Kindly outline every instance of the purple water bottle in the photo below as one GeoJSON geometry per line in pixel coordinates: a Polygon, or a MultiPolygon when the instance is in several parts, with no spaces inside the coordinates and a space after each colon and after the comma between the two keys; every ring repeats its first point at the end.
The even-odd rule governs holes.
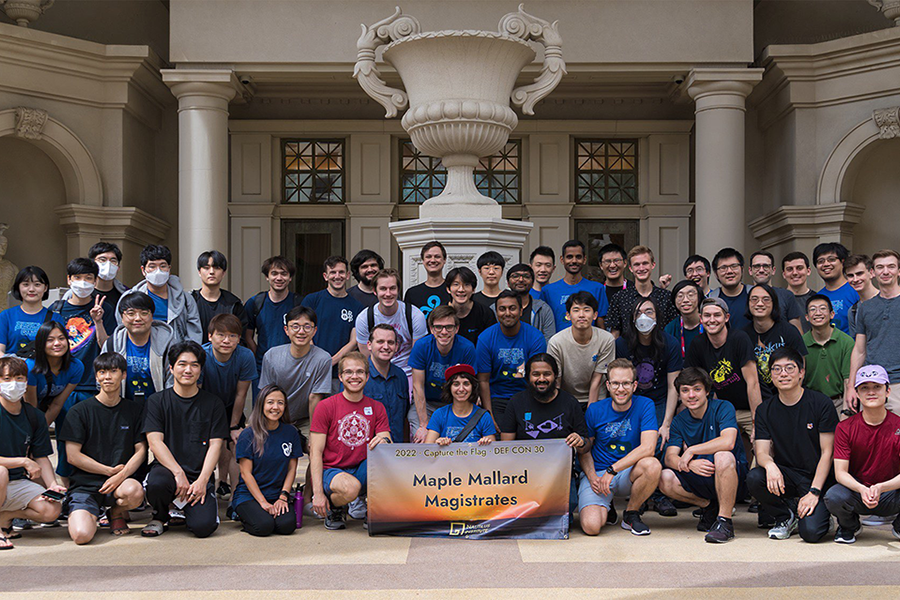
{"type": "Polygon", "coordinates": [[[302,485],[296,485],[294,492],[294,504],[296,520],[296,525],[297,529],[302,528],[304,501],[302,485]]]}

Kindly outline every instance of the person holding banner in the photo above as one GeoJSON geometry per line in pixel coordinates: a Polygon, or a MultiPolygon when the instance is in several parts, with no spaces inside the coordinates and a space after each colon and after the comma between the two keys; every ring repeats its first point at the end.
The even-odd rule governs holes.
{"type": "Polygon", "coordinates": [[[473,367],[467,364],[455,364],[444,371],[445,383],[442,389],[442,401],[448,403],[436,410],[428,421],[428,430],[425,443],[436,443],[443,446],[453,443],[476,443],[486,445],[496,441],[497,432],[490,414],[486,409],[477,406],[478,398],[478,382],[473,367]]]}
{"type": "Polygon", "coordinates": [[[640,518],[640,507],[656,489],[659,483],[661,466],[654,456],[658,437],[655,402],[647,397],[633,395],[637,388],[637,371],[628,359],[618,358],[609,363],[607,387],[611,395],[588,406],[585,419],[593,441],[591,452],[578,455],[583,471],[578,487],[579,519],[584,534],[597,535],[604,524],[615,524],[618,519],[612,503],[614,496],[629,497],[621,527],[638,536],[648,535],[652,532],[640,518]]]}
{"type": "Polygon", "coordinates": [[[381,443],[391,441],[390,427],[383,403],[364,396],[364,388],[369,376],[369,361],[360,352],[349,352],[338,363],[338,374],[344,388],[342,392],[319,402],[313,415],[310,430],[310,462],[313,512],[324,519],[325,528],[331,530],[345,529],[344,507],[365,492],[367,477],[367,451],[381,443]]]}

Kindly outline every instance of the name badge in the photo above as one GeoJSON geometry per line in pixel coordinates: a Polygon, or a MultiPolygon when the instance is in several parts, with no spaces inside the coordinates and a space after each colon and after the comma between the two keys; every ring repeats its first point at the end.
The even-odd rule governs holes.
{"type": "Polygon", "coordinates": [[[366,406],[368,407],[364,407],[364,415],[368,416],[372,416],[373,415],[373,411],[372,407],[366,406]]]}

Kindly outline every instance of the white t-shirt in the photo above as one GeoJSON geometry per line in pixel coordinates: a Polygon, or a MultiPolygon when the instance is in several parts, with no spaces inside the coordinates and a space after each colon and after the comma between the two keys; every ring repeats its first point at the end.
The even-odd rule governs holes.
{"type": "MultiPolygon", "coordinates": [[[[581,403],[587,403],[589,398],[590,383],[593,373],[606,373],[608,364],[615,358],[615,339],[609,332],[592,326],[592,338],[586,345],[576,343],[573,336],[574,329],[570,327],[563,330],[552,337],[548,345],[548,353],[556,359],[560,370],[561,388],[571,394],[581,403]]],[[[601,388],[599,398],[607,397],[606,388],[601,388]]]]}
{"type": "Polygon", "coordinates": [[[369,340],[368,317],[368,311],[374,311],[374,325],[385,323],[394,328],[400,341],[400,346],[398,351],[391,362],[401,368],[409,378],[411,371],[408,362],[414,342],[428,334],[426,320],[422,312],[417,307],[412,307],[412,318],[413,332],[409,331],[406,316],[406,306],[404,302],[397,301],[397,310],[393,315],[387,316],[380,311],[378,304],[359,313],[356,320],[356,340],[361,345],[365,345],[369,340]]]}

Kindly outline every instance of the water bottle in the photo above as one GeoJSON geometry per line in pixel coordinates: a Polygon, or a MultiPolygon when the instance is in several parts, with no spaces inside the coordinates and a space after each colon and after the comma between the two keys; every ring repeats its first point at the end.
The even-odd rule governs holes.
{"type": "Polygon", "coordinates": [[[297,529],[302,528],[304,501],[302,485],[296,485],[294,492],[294,504],[296,520],[296,525],[297,529]]]}

